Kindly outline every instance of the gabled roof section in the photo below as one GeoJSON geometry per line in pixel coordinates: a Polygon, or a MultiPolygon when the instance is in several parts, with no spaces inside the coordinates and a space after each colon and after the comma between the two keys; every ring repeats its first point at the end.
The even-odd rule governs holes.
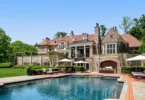
{"type": "Polygon", "coordinates": [[[121,34],[123,35],[119,35],[128,43],[129,43],[129,47],[138,47],[142,45],[142,43],[134,37],[132,35],[128,34],[121,34]]]}
{"type": "Polygon", "coordinates": [[[107,33],[102,40],[102,43],[114,42],[118,42],[121,41],[125,42],[120,36],[115,29],[116,28],[111,28],[107,33]],[[111,37],[112,35],[112,39],[111,37]]]}

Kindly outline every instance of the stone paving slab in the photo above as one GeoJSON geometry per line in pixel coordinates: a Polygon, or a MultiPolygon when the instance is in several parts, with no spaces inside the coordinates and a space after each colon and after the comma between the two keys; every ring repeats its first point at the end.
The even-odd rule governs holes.
{"type": "Polygon", "coordinates": [[[133,82],[132,84],[133,88],[133,92],[134,100],[145,100],[145,83],[137,82],[133,82]]]}

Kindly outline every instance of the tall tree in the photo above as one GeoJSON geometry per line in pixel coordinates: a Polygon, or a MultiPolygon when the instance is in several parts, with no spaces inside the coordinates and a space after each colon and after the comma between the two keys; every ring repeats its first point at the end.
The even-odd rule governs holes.
{"type": "Polygon", "coordinates": [[[44,39],[49,40],[51,39],[47,37],[44,39]]]}
{"type": "Polygon", "coordinates": [[[56,67],[57,61],[62,58],[64,57],[63,53],[62,53],[55,51],[50,51],[48,52],[49,62],[51,67],[56,67]]]}
{"type": "Polygon", "coordinates": [[[10,55],[10,51],[9,53],[10,50],[10,47],[9,47],[11,39],[5,32],[1,27],[0,30],[0,62],[4,62],[8,61],[10,55]]]}
{"type": "Polygon", "coordinates": [[[145,15],[142,15],[139,19],[135,18],[134,17],[133,23],[134,21],[134,26],[130,29],[129,33],[135,37],[140,40],[142,40],[142,37],[145,36],[145,15]]]}
{"type": "Polygon", "coordinates": [[[63,37],[64,37],[68,34],[65,32],[57,32],[55,35],[56,38],[58,38],[62,36],[63,37]]]}
{"type": "Polygon", "coordinates": [[[14,63],[16,61],[16,57],[19,56],[26,56],[24,55],[28,56],[33,55],[37,55],[37,48],[35,46],[24,43],[21,41],[14,41],[16,42],[11,43],[10,48],[11,46],[13,56],[14,58],[14,63]]]}
{"type": "Polygon", "coordinates": [[[101,34],[100,32],[101,36],[104,36],[107,30],[108,30],[105,25],[100,25],[100,30],[101,34]]]}
{"type": "Polygon", "coordinates": [[[127,16],[126,16],[121,19],[123,19],[121,25],[118,26],[125,32],[123,33],[128,33],[129,32],[131,28],[133,23],[132,22],[131,18],[127,16]]]}
{"type": "Polygon", "coordinates": [[[143,36],[142,39],[142,44],[139,49],[140,54],[141,53],[145,52],[145,36],[143,36]]]}

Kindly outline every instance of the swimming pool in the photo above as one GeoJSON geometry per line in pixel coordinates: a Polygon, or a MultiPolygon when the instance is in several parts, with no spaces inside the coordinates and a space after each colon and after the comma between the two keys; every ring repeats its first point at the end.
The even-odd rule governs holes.
{"type": "Polygon", "coordinates": [[[3,87],[0,88],[0,100],[102,100],[106,98],[119,98],[120,94],[122,89],[123,83],[119,83],[118,84],[117,79],[100,78],[96,77],[84,76],[66,76],[68,77],[55,78],[40,80],[28,82],[19,83],[15,84],[7,85],[3,87]]]}

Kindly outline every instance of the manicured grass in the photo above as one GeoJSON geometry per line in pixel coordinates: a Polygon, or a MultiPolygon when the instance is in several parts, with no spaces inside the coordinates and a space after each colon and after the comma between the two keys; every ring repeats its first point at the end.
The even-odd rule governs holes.
{"type": "Polygon", "coordinates": [[[26,72],[25,68],[0,68],[0,78],[5,77],[10,77],[17,76],[21,76],[26,75],[26,72]]]}

